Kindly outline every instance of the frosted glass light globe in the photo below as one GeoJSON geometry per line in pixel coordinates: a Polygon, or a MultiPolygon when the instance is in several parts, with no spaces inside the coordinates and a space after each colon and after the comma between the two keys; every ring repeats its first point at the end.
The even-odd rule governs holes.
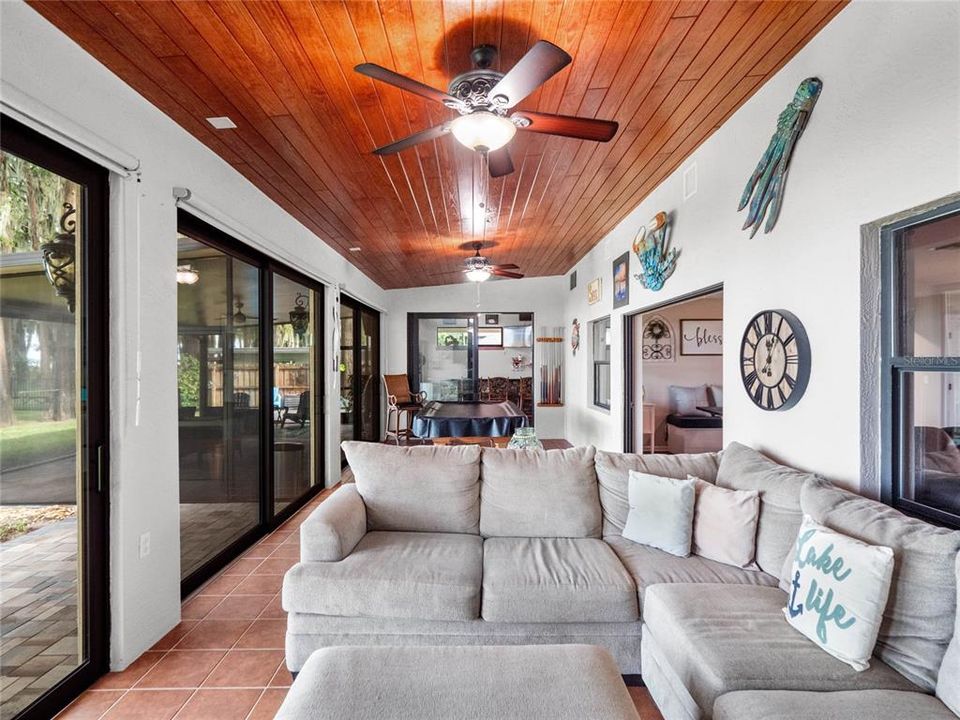
{"type": "Polygon", "coordinates": [[[465,274],[468,280],[476,282],[482,282],[488,279],[491,273],[489,269],[483,268],[474,268],[467,271],[465,274]]]}
{"type": "Polygon", "coordinates": [[[460,116],[452,121],[451,132],[459,142],[470,149],[490,152],[499,149],[508,143],[513,137],[516,131],[516,126],[506,118],[487,111],[477,111],[470,114],[460,116]]]}

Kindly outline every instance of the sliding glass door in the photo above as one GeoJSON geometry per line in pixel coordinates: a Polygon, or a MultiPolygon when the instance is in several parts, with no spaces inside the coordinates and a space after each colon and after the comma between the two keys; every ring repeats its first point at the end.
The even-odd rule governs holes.
{"type": "MultiPolygon", "coordinates": [[[[341,440],[379,441],[381,437],[380,414],[380,313],[352,298],[342,295],[340,302],[340,416],[341,440]]],[[[341,462],[345,463],[341,452],[341,462]]]]}
{"type": "Polygon", "coordinates": [[[181,578],[187,578],[249,531],[260,526],[260,483],[263,450],[260,402],[261,349],[259,308],[262,291],[258,267],[182,233],[178,245],[181,277],[178,294],[178,414],[180,482],[181,578]]]}
{"type": "Polygon", "coordinates": [[[272,405],[275,413],[273,435],[274,512],[279,513],[317,484],[316,451],[319,439],[316,409],[321,407],[318,401],[318,380],[323,363],[316,352],[314,331],[322,296],[304,284],[275,273],[273,277],[273,334],[272,405]]]}
{"type": "Polygon", "coordinates": [[[49,718],[107,668],[106,428],[107,373],[106,362],[106,171],[5,117],[0,120],[0,472],[0,668],[0,718],[49,718]]]}
{"type": "Polygon", "coordinates": [[[181,213],[178,252],[178,382],[181,524],[181,578],[184,593],[191,591],[260,536],[295,511],[321,485],[322,389],[318,382],[322,365],[321,328],[322,286],[264,256],[189,215],[181,213]]]}

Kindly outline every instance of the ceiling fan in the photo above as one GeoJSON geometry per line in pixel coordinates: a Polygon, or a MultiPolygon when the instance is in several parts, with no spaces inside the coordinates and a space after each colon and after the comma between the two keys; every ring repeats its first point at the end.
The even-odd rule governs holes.
{"type": "Polygon", "coordinates": [[[508,278],[519,279],[525,276],[521,273],[515,271],[520,268],[514,264],[493,264],[484,256],[479,254],[484,245],[480,242],[475,242],[470,245],[475,251],[474,255],[464,259],[465,268],[463,272],[468,280],[475,282],[482,282],[487,280],[491,275],[508,278]]]}
{"type": "Polygon", "coordinates": [[[515,112],[508,116],[507,112],[572,61],[571,57],[560,48],[544,40],[540,40],[505,74],[492,69],[498,52],[493,45],[480,45],[470,53],[474,68],[457,76],[452,80],[446,93],[378,65],[365,63],[355,66],[357,72],[442,104],[459,113],[458,117],[374,150],[377,155],[392,154],[451,133],[462,145],[486,155],[490,176],[497,177],[510,174],[514,169],[506,146],[519,130],[604,142],[611,140],[618,129],[618,123],[606,120],[523,111],[515,112]]]}

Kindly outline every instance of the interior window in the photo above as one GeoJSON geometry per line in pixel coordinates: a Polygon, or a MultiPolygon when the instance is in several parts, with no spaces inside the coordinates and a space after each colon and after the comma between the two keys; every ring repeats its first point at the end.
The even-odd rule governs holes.
{"type": "Polygon", "coordinates": [[[605,409],[610,409],[611,386],[610,377],[611,318],[607,316],[591,323],[591,349],[593,360],[593,405],[605,409]]]}

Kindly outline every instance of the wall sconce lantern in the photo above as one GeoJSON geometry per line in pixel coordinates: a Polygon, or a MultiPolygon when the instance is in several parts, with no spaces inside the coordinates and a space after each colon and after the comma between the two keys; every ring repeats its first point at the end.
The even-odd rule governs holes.
{"type": "Polygon", "coordinates": [[[302,341],[306,334],[309,324],[310,314],[307,305],[308,296],[302,293],[298,293],[295,300],[295,308],[289,312],[290,321],[297,337],[302,341]]]}
{"type": "Polygon", "coordinates": [[[42,262],[46,276],[57,296],[65,298],[70,312],[74,313],[75,305],[76,279],[76,244],[75,240],[76,222],[76,209],[71,203],[63,203],[64,211],[60,219],[60,231],[55,236],[54,241],[41,244],[42,262]]]}

